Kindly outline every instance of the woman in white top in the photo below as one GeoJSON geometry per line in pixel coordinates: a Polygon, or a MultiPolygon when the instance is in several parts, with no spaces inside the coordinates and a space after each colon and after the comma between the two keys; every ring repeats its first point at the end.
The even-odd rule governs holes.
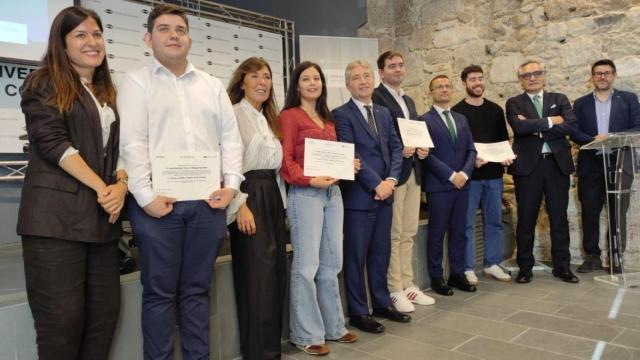
{"type": "Polygon", "coordinates": [[[280,359],[280,352],[282,315],[286,285],[286,236],[284,206],[284,185],[278,175],[282,160],[282,152],[276,105],[273,92],[271,68],[263,58],[251,57],[243,62],[235,71],[228,87],[228,91],[236,116],[244,147],[243,171],[245,179],[241,186],[241,192],[228,209],[228,218],[231,243],[233,269],[242,354],[244,359],[280,359]]]}

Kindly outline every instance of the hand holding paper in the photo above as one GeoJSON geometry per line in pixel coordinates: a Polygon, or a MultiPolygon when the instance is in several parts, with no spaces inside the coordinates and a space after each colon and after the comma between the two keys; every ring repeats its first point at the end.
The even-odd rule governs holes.
{"type": "Polygon", "coordinates": [[[477,158],[479,158],[486,162],[494,162],[501,163],[507,160],[511,160],[515,159],[515,155],[512,150],[511,146],[508,141],[501,141],[503,142],[491,143],[474,143],[477,151],[477,158]]]}
{"type": "Polygon", "coordinates": [[[304,176],[330,178],[334,179],[354,180],[354,169],[356,165],[354,161],[354,145],[350,143],[346,143],[308,138],[305,139],[304,162],[304,176]]]}
{"type": "Polygon", "coordinates": [[[400,132],[400,136],[405,147],[412,147],[433,148],[434,146],[425,121],[409,120],[402,118],[397,118],[397,120],[400,132]]]}

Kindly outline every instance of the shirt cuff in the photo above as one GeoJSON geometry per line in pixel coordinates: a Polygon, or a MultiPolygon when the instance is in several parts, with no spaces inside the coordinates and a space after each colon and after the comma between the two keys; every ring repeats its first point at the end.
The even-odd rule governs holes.
{"type": "Polygon", "coordinates": [[[396,185],[398,184],[398,180],[395,178],[391,177],[388,177],[384,180],[391,180],[395,182],[395,186],[396,185]]]}
{"type": "Polygon", "coordinates": [[[464,180],[468,180],[468,175],[463,171],[458,172],[463,175],[462,176],[466,179],[464,180]]]}
{"type": "Polygon", "coordinates": [[[152,202],[155,198],[156,197],[152,189],[153,188],[146,188],[141,190],[133,192],[134,197],[139,206],[143,208],[152,202]]]}
{"type": "Polygon", "coordinates": [[[59,165],[63,160],[72,155],[79,153],[79,151],[72,146],[68,147],[70,148],[67,148],[60,158],[58,162],[59,165]]]}
{"type": "Polygon", "coordinates": [[[226,188],[230,188],[234,190],[239,191],[241,182],[244,180],[244,176],[236,174],[225,174],[224,177],[224,187],[226,188]]]}
{"type": "Polygon", "coordinates": [[[453,180],[455,176],[456,172],[453,172],[449,178],[449,181],[452,182],[453,182],[453,180]]]}
{"type": "Polygon", "coordinates": [[[548,122],[549,128],[552,128],[554,124],[553,123],[551,119],[551,117],[548,117],[546,118],[548,122]]]}

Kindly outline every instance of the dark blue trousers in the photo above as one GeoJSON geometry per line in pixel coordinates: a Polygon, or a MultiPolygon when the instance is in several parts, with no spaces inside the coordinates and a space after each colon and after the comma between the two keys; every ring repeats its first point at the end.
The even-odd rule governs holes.
{"type": "Polygon", "coordinates": [[[208,359],[209,353],[209,295],[215,261],[220,246],[227,233],[225,214],[224,210],[211,209],[205,201],[185,201],[175,203],[173,211],[164,217],[157,219],[147,215],[134,200],[129,205],[129,216],[133,232],[140,248],[141,281],[143,286],[142,305],[142,327],[144,343],[144,360],[169,360],[174,358],[174,329],[177,323],[179,327],[183,360],[208,359]]]}
{"type": "Polygon", "coordinates": [[[449,262],[452,274],[464,274],[464,253],[466,242],[465,234],[467,213],[469,198],[467,189],[441,192],[428,193],[428,222],[427,257],[428,269],[431,279],[443,277],[443,269],[442,265],[443,255],[443,243],[445,234],[448,234],[448,254],[449,262]]]}
{"type": "Polygon", "coordinates": [[[382,201],[377,208],[372,210],[355,210],[345,209],[344,222],[344,278],[348,304],[348,313],[353,316],[369,314],[365,277],[365,264],[367,272],[369,287],[373,308],[382,308],[391,305],[391,301],[387,283],[387,276],[390,254],[390,237],[392,214],[392,206],[382,201]]]}

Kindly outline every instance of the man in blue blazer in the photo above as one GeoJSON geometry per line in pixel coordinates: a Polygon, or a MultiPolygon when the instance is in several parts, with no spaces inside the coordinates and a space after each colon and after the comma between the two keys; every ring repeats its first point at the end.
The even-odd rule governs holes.
{"type": "Polygon", "coordinates": [[[429,87],[432,95],[433,103],[431,110],[420,117],[426,123],[435,147],[425,160],[426,168],[422,184],[423,189],[427,194],[429,223],[428,221],[427,255],[428,267],[432,289],[442,295],[449,296],[454,294],[451,287],[470,292],[476,291],[476,286],[469,284],[464,274],[464,257],[466,241],[465,233],[468,203],[468,182],[474,167],[477,154],[466,118],[463,115],[450,110],[451,90],[451,80],[445,75],[438,75],[431,80],[429,87]],[[446,232],[448,236],[448,255],[451,272],[447,283],[444,279],[442,265],[443,251],[443,241],[446,232]]]}
{"type": "Polygon", "coordinates": [[[384,331],[384,326],[372,318],[369,312],[364,274],[366,266],[374,315],[401,322],[410,322],[410,316],[396,310],[392,304],[387,284],[387,273],[390,255],[390,231],[392,216],[393,191],[399,179],[402,160],[402,146],[395,133],[391,116],[387,109],[372,103],[372,96],[374,88],[374,75],[371,67],[366,61],[356,60],[348,65],[345,72],[346,85],[352,96],[348,102],[332,111],[335,122],[338,141],[354,143],[356,156],[361,162],[361,168],[353,182],[345,181],[340,182],[345,211],[344,220],[344,276],[350,320],[350,324],[364,331],[376,333],[384,331]]]}
{"type": "MultiPolygon", "coordinates": [[[[640,105],[637,97],[634,93],[614,89],[613,84],[616,77],[616,68],[614,62],[608,59],[604,59],[593,63],[591,70],[591,81],[594,87],[594,91],[576,100],[574,104],[574,113],[577,120],[577,125],[575,131],[571,136],[572,140],[580,145],[605,138],[609,132],[635,132],[640,131],[640,105]]],[[[603,168],[603,159],[613,168],[616,164],[616,154],[605,155],[595,150],[584,150],[579,152],[577,169],[578,179],[578,193],[582,210],[583,244],[585,255],[583,264],[576,271],[584,273],[603,269],[600,257],[599,238],[599,220],[606,194],[605,178],[603,168]]],[[[620,214],[616,214],[614,203],[616,198],[611,197],[609,201],[609,234],[614,237],[616,220],[619,216],[621,223],[621,241],[624,241],[626,212],[629,205],[629,196],[622,195],[620,214]]],[[[613,271],[617,271],[620,264],[614,264],[613,271]]],[[[608,186],[613,187],[615,183],[611,182],[608,186]]],[[[609,258],[616,259],[616,255],[609,258]]]]}

